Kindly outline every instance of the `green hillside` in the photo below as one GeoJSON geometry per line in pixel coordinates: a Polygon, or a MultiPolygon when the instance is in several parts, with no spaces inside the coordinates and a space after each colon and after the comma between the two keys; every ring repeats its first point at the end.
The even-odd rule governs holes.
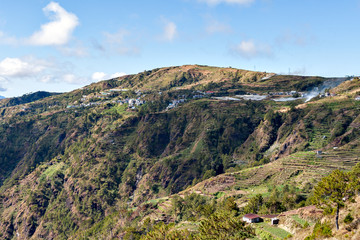
{"type": "MultiPolygon", "coordinates": [[[[16,100],[0,103],[0,239],[158,239],[161,234],[170,234],[167,239],[211,239],[216,235],[228,239],[240,239],[242,232],[248,237],[265,235],[275,231],[264,226],[255,230],[243,225],[241,215],[250,211],[248,202],[259,193],[265,198],[262,213],[279,213],[308,205],[312,190],[316,183],[335,169],[348,171],[359,162],[360,102],[354,98],[360,93],[360,79],[346,80],[338,86],[326,90],[326,96],[318,96],[307,102],[299,95],[322,88],[335,80],[319,77],[288,76],[226,68],[192,65],[161,68],[92,84],[68,93],[42,95],[26,95],[16,100]],[[218,221],[225,221],[227,230],[210,236],[208,230],[218,221]],[[244,96],[261,96],[262,100],[243,100],[244,96]],[[285,97],[290,101],[273,101],[285,97]]],[[[289,232],[277,232],[282,239],[289,232]]]]}

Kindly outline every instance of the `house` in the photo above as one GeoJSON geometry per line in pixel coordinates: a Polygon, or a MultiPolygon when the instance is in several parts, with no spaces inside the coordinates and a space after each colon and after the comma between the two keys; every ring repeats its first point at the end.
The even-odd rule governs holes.
{"type": "Polygon", "coordinates": [[[271,224],[274,225],[280,224],[279,223],[279,219],[277,218],[272,218],[271,220],[271,224]]]}
{"type": "Polygon", "coordinates": [[[276,225],[279,224],[279,220],[278,215],[262,215],[261,218],[268,219],[270,219],[272,225],[276,225]]]}
{"type": "Polygon", "coordinates": [[[245,214],[243,217],[243,221],[250,223],[255,223],[262,222],[262,220],[259,215],[255,214],[251,214],[251,213],[249,214],[245,214]]]}

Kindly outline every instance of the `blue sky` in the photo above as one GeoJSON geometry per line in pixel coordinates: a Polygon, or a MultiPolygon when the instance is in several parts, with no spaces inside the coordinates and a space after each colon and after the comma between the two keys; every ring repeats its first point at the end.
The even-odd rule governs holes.
{"type": "Polygon", "coordinates": [[[226,67],[231,66],[237,68],[286,74],[333,76],[360,75],[360,0],[290,0],[152,0],[117,1],[113,0],[79,0],[75,1],[65,0],[56,1],[34,0],[0,1],[0,95],[10,97],[40,90],[61,92],[69,91],[100,80],[122,75],[135,73],[159,67],[189,64],[199,64],[226,67]]]}

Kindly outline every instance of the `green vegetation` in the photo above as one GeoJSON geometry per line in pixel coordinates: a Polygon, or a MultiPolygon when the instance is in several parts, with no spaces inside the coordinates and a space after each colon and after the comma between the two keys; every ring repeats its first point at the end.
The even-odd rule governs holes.
{"type": "Polygon", "coordinates": [[[39,91],[34,93],[24,94],[23,96],[6,99],[0,101],[0,107],[7,107],[19,105],[36,101],[47,97],[57,95],[61,93],[52,93],[43,91],[39,91]]]}
{"type": "MultiPolygon", "coordinates": [[[[235,101],[218,100],[211,97],[251,93],[265,94],[282,91],[304,91],[329,80],[324,78],[276,75],[230,68],[192,65],[157,69],[93,84],[65,94],[36,93],[9,100],[1,100],[0,109],[0,239],[14,239],[17,233],[24,239],[39,239],[48,237],[55,239],[98,239],[106,236],[110,239],[244,239],[256,236],[263,239],[289,238],[288,232],[264,223],[251,227],[241,222],[244,213],[280,213],[310,204],[309,197],[313,196],[323,206],[324,200],[331,200],[331,208],[341,206],[339,198],[350,196],[353,189],[359,190],[360,166],[351,169],[359,160],[359,124],[360,104],[352,98],[358,90],[356,84],[346,83],[328,91],[339,93],[336,97],[315,99],[305,105],[302,100],[285,102],[241,100],[235,101]],[[320,187],[325,188],[336,182],[331,191],[320,192],[320,187]],[[337,195],[339,187],[347,192],[337,195]],[[327,177],[335,169],[341,169],[327,177]]],[[[313,237],[328,234],[327,226],[317,225],[313,237]]],[[[307,230],[308,219],[295,216],[291,217],[307,230]]],[[[345,217],[345,223],[354,222],[352,214],[345,217]]]]}
{"type": "Polygon", "coordinates": [[[311,235],[305,238],[305,240],[313,240],[321,238],[333,237],[332,236],[331,224],[328,222],[321,223],[317,222],[314,227],[313,231],[311,235]]]}
{"type": "Polygon", "coordinates": [[[280,228],[275,226],[271,226],[266,223],[260,223],[256,225],[256,227],[269,233],[270,234],[272,235],[268,236],[268,240],[270,238],[271,240],[271,236],[276,239],[282,239],[286,238],[291,237],[291,233],[288,232],[280,228]]]}
{"type": "Polygon", "coordinates": [[[305,196],[299,193],[300,189],[297,189],[293,186],[286,185],[280,190],[276,187],[272,189],[270,187],[268,196],[264,198],[261,194],[257,194],[257,195],[249,199],[248,203],[244,209],[244,213],[258,213],[263,214],[278,213],[298,207],[302,206],[304,204],[305,196]]]}
{"type": "Polygon", "coordinates": [[[310,223],[304,219],[300,217],[298,216],[300,215],[292,215],[291,218],[301,225],[303,228],[306,228],[310,226],[310,223]]]}
{"type": "Polygon", "coordinates": [[[339,170],[334,170],[330,175],[325,177],[315,186],[314,191],[313,201],[317,204],[321,205],[325,205],[325,207],[332,209],[335,205],[336,211],[336,219],[335,217],[336,228],[339,229],[339,213],[340,207],[344,206],[344,201],[352,197],[355,193],[354,183],[351,182],[351,178],[349,173],[345,173],[339,170]]]}
{"type": "Polygon", "coordinates": [[[344,219],[344,223],[348,224],[352,222],[354,219],[352,215],[350,214],[352,213],[348,213],[344,219]]]}

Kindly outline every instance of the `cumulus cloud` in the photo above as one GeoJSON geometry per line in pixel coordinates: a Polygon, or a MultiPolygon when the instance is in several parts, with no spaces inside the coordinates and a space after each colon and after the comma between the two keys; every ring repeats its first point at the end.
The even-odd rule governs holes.
{"type": "Polygon", "coordinates": [[[231,48],[231,52],[242,57],[249,59],[259,57],[269,57],[272,55],[272,51],[270,46],[262,44],[256,44],[253,40],[249,40],[247,41],[243,41],[237,45],[236,45],[231,48]]]}
{"type": "Polygon", "coordinates": [[[126,75],[126,73],[122,72],[117,72],[113,74],[110,74],[110,75],[103,72],[94,72],[91,77],[93,79],[91,80],[98,81],[108,79],[110,79],[120,77],[126,75]]]}
{"type": "Polygon", "coordinates": [[[51,21],[41,26],[41,29],[28,38],[27,42],[32,45],[63,45],[67,43],[70,39],[73,31],[79,24],[78,17],[74,14],[68,12],[57,3],[55,2],[50,2],[43,10],[46,15],[48,15],[51,21]]]}
{"type": "Polygon", "coordinates": [[[198,0],[198,2],[203,2],[211,6],[213,6],[223,3],[231,4],[244,5],[248,5],[254,2],[256,0],[198,0]]]}
{"type": "Polygon", "coordinates": [[[74,84],[81,84],[90,82],[90,79],[78,76],[74,73],[72,64],[66,63],[58,62],[54,59],[38,59],[31,56],[20,58],[6,58],[0,61],[0,87],[9,83],[16,79],[34,80],[46,83],[63,82],[74,84]]]}
{"type": "Polygon", "coordinates": [[[104,80],[106,75],[107,75],[106,73],[102,72],[94,72],[91,77],[93,81],[94,80],[97,81],[104,80]]]}
{"type": "Polygon", "coordinates": [[[88,80],[87,78],[78,76],[72,73],[67,73],[60,76],[60,77],[62,81],[67,83],[74,84],[81,84],[89,82],[89,78],[88,80]]]}
{"type": "Polygon", "coordinates": [[[49,67],[49,63],[39,60],[31,58],[26,59],[14,58],[6,58],[0,62],[0,76],[11,77],[16,77],[20,78],[27,77],[32,77],[38,74],[48,67],[49,67]]]}
{"type": "Polygon", "coordinates": [[[165,24],[163,31],[162,39],[166,41],[171,41],[176,37],[177,33],[177,27],[175,23],[170,21],[164,20],[165,24]]]}
{"type": "Polygon", "coordinates": [[[58,82],[73,84],[79,85],[80,84],[85,84],[90,82],[90,79],[80,76],[76,75],[73,73],[68,72],[64,71],[64,72],[59,71],[56,71],[52,72],[48,73],[50,74],[45,74],[41,75],[37,78],[38,80],[39,81],[45,83],[60,83],[58,82]]]}
{"type": "Polygon", "coordinates": [[[122,72],[117,72],[115,73],[110,75],[110,78],[116,78],[127,75],[126,73],[122,72]]]}

